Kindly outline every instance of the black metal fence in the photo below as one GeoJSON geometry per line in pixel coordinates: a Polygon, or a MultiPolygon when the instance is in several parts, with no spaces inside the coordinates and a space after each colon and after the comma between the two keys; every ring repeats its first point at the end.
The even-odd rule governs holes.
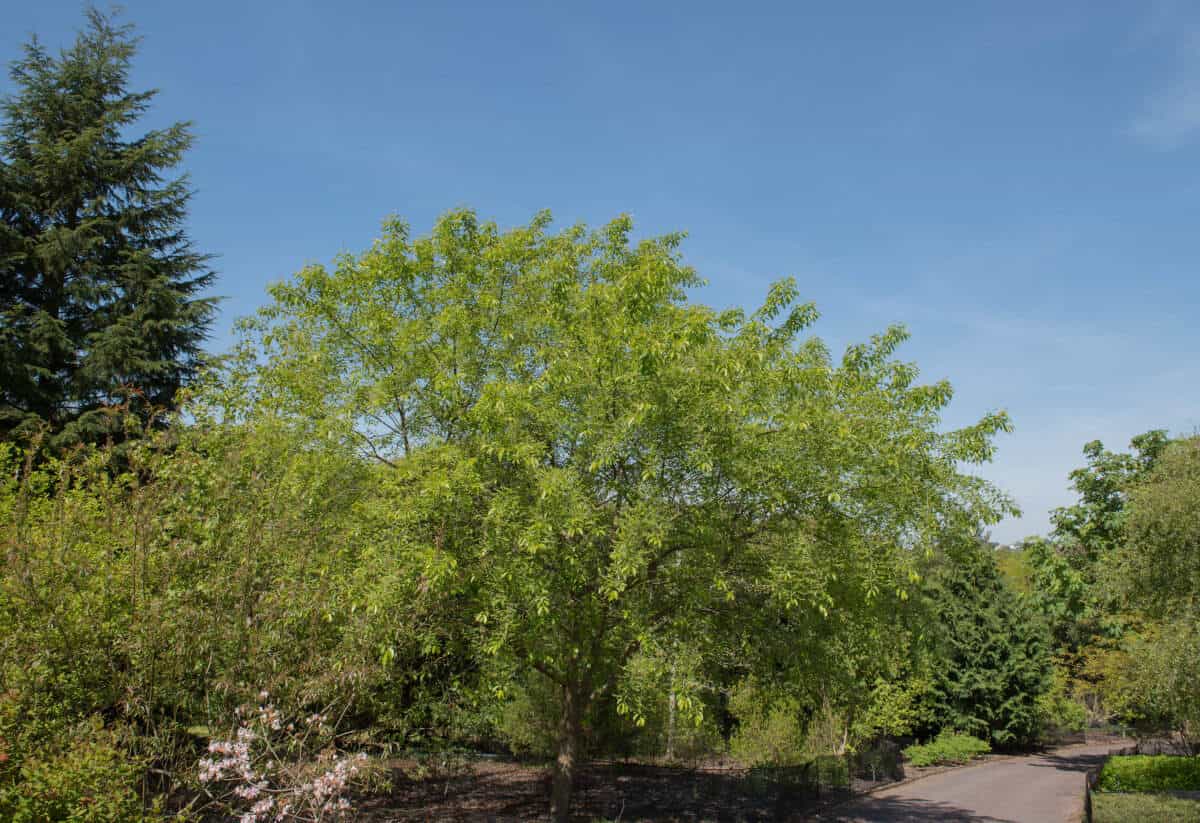
{"type": "Polygon", "coordinates": [[[899,748],[892,743],[852,754],[821,756],[797,765],[747,768],[707,766],[693,768],[620,762],[593,764],[581,778],[578,790],[580,803],[606,819],[697,819],[758,821],[800,819],[805,812],[841,802],[868,789],[903,778],[899,748]]]}

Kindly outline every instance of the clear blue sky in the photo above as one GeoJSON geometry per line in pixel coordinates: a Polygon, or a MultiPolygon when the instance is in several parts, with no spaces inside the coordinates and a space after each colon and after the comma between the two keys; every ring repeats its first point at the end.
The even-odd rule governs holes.
{"type": "MultiPolygon", "coordinates": [[[[757,304],[772,278],[792,274],[824,314],[816,330],[838,347],[898,321],[914,333],[905,353],[929,379],[949,378],[957,390],[947,423],[963,423],[990,409],[1007,408],[1017,426],[984,474],[1014,494],[1027,515],[994,530],[1002,541],[1045,530],[1047,509],[1070,501],[1065,476],[1090,438],[1116,448],[1151,426],[1186,434],[1200,425],[1200,230],[1200,8],[1185,3],[1107,2],[646,3],[153,2],[128,0],[125,15],[146,38],[133,76],[137,86],[162,88],[151,122],[193,119],[199,141],[186,163],[197,189],[190,226],[199,248],[218,254],[219,292],[227,296],[212,346],[227,347],[231,321],[262,302],[265,283],[371,242],[384,215],[396,212],[423,232],[444,209],[466,204],[508,226],[548,206],[562,222],[596,223],[628,211],[644,233],[687,230],[686,256],[711,282],[698,298],[718,305],[757,304]]],[[[1,0],[0,59],[9,60],[33,31],[54,47],[68,43],[83,17],[77,2],[1,0]]]]}

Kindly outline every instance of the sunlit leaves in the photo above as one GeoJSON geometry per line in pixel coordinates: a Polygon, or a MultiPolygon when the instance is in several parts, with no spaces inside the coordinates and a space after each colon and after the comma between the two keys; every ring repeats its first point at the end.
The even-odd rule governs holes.
{"type": "Polygon", "coordinates": [[[548,214],[506,232],[462,209],[442,217],[429,236],[414,239],[406,226],[390,220],[372,249],[302,273],[272,290],[275,301],[246,326],[246,344],[232,379],[254,393],[256,414],[278,415],[315,437],[335,439],[377,463],[382,502],[361,512],[377,546],[371,561],[418,579],[424,596],[454,598],[493,674],[520,677],[531,668],[584,704],[610,693],[633,722],[646,716],[638,704],[670,680],[678,711],[700,716],[704,666],[771,658],[791,638],[790,668],[825,666],[821,643],[867,661],[869,627],[907,598],[913,552],[947,530],[973,530],[1009,505],[993,489],[958,468],[990,457],[990,438],[1009,424],[1001,413],[962,431],[943,433],[938,415],[951,397],[948,384],[920,385],[916,368],[893,357],[908,334],[897,326],[851,349],[836,363],[818,338],[801,336],[818,316],[791,279],[774,284],[758,312],[716,311],[686,300],[701,279],[679,259],[679,235],[633,241],[631,221],[622,217],[592,232],[579,226],[553,233],[548,214]]]}

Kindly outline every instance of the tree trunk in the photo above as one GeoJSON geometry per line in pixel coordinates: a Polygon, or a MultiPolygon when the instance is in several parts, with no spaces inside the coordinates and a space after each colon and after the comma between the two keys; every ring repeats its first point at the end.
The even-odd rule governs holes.
{"type": "Polygon", "coordinates": [[[676,721],[677,699],[677,694],[674,687],[675,683],[675,668],[672,664],[671,685],[668,701],[668,715],[666,749],[666,757],[668,761],[674,761],[675,753],[676,721]]]}
{"type": "Polygon", "coordinates": [[[552,816],[555,823],[568,823],[570,814],[570,805],[577,772],[581,757],[582,729],[582,698],[570,686],[562,688],[563,701],[558,743],[558,754],[554,765],[552,791],[552,816]]]}

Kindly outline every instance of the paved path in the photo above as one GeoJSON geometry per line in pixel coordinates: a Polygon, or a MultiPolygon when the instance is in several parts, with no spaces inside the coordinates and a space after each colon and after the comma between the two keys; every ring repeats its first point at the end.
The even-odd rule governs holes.
{"type": "Polygon", "coordinates": [[[1074,745],[1057,749],[1046,754],[1000,759],[932,775],[904,785],[878,791],[827,812],[820,820],[850,823],[895,823],[899,821],[978,821],[982,823],[1077,823],[1083,819],[1083,795],[1086,772],[1101,763],[1105,755],[1120,743],[1074,745]]]}

